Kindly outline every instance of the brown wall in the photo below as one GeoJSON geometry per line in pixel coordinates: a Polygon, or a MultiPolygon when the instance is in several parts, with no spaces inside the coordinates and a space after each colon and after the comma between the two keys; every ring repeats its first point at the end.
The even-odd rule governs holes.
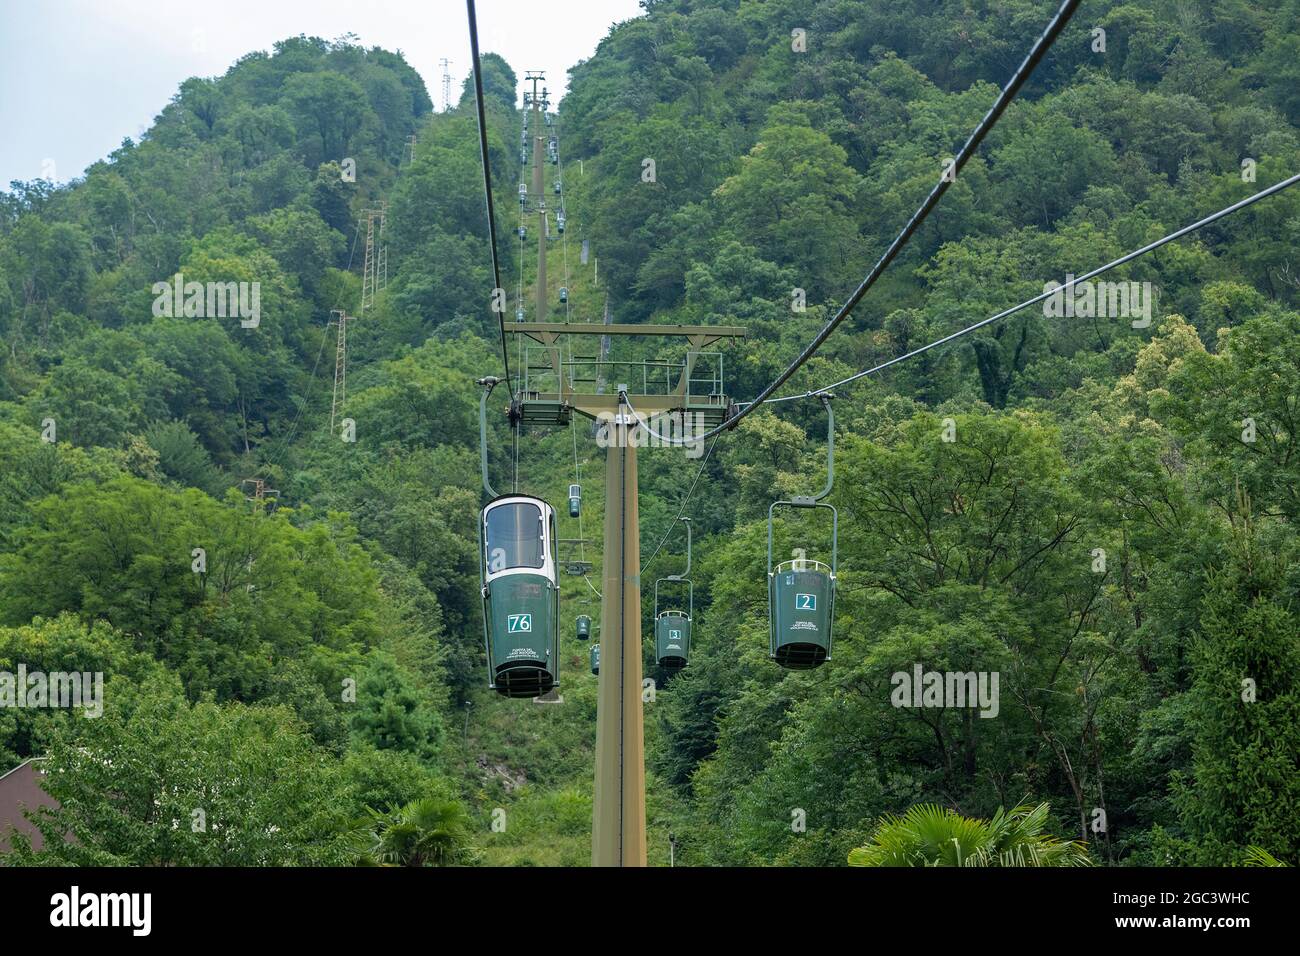
{"type": "Polygon", "coordinates": [[[58,803],[42,790],[40,783],[41,775],[38,762],[29,760],[0,778],[0,854],[7,852],[10,848],[8,836],[11,827],[22,833],[29,834],[34,848],[39,849],[43,844],[43,838],[35,826],[24,817],[23,810],[44,806],[58,807],[58,803]]]}

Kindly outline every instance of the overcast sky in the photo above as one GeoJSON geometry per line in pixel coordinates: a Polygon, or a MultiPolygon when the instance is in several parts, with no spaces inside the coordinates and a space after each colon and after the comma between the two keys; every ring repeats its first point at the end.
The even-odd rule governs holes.
{"type": "MultiPolygon", "coordinates": [[[[64,183],[118,147],[125,137],[139,137],[188,76],[220,76],[242,55],[299,33],[333,39],[352,31],[364,45],[400,51],[421,75],[437,108],[441,108],[441,58],[450,59],[454,100],[471,65],[464,0],[167,0],[0,0],[0,189],[15,179],[53,178],[64,183]]],[[[554,102],[567,83],[567,68],[589,56],[614,23],[639,15],[638,0],[477,0],[481,50],[501,53],[522,79],[525,70],[544,69],[554,102]]]]}

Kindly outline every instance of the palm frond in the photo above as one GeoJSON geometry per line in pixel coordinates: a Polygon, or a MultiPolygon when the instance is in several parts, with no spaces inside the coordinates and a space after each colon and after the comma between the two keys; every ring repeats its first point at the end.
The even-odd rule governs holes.
{"type": "Polygon", "coordinates": [[[1044,803],[1034,806],[1023,804],[1008,810],[1000,808],[989,821],[963,816],[950,809],[933,804],[914,804],[902,816],[886,815],[881,817],[868,844],[850,851],[848,861],[851,866],[938,866],[991,867],[1033,866],[1092,866],[1085,843],[1063,841],[1042,832],[1049,818],[1050,807],[1044,803]]]}

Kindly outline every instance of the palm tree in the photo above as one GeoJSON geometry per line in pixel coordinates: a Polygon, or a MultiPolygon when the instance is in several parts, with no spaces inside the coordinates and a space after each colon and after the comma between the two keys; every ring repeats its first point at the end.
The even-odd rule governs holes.
{"type": "Polygon", "coordinates": [[[1279,860],[1266,850],[1255,845],[1247,846],[1242,866],[1255,867],[1288,867],[1289,863],[1279,860]]]}
{"type": "Polygon", "coordinates": [[[1021,804],[1009,811],[1000,808],[990,821],[964,817],[949,809],[931,804],[914,805],[901,817],[889,815],[881,818],[868,844],[850,852],[848,860],[850,866],[963,866],[986,867],[1041,866],[1092,866],[1084,843],[1063,841],[1042,832],[1049,812],[1048,803],[1036,805],[1021,804]]]}
{"type": "Polygon", "coordinates": [[[474,851],[469,845],[470,829],[468,815],[460,802],[423,797],[387,814],[370,810],[372,829],[361,833],[363,845],[358,847],[358,862],[362,865],[395,866],[446,866],[469,861],[474,851]]]}

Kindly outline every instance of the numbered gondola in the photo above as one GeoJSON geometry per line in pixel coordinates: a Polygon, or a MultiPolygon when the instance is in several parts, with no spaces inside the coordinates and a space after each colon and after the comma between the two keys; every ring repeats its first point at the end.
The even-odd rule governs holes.
{"type": "Polygon", "coordinates": [[[787,669],[811,669],[831,660],[833,641],[833,622],[837,575],[838,514],[834,506],[822,502],[833,486],[834,421],[829,394],[818,395],[828,413],[828,478],[824,490],[816,496],[798,496],[775,502],[769,507],[767,560],[769,603],[770,659],[787,669]],[[808,559],[805,551],[793,560],[772,565],[774,513],[779,506],[802,510],[826,509],[832,517],[830,564],[808,559]]]}
{"type": "MultiPolygon", "coordinates": [[[[769,555],[770,659],[789,669],[812,669],[831,659],[836,578],[834,556],[830,565],[815,560],[797,559],[779,564],[773,570],[769,555]]],[[[819,506],[835,510],[828,505],[819,506]]]]}
{"type": "Polygon", "coordinates": [[[656,645],[656,659],[659,666],[671,670],[681,669],[688,664],[691,632],[691,612],[678,609],[668,609],[657,613],[655,623],[656,645]]]}
{"type": "Polygon", "coordinates": [[[507,697],[535,697],[550,691],[558,684],[558,649],[559,595],[554,510],[542,499],[524,495],[506,495],[486,505],[480,528],[482,538],[483,586],[482,590],[490,686],[507,697]]]}
{"type": "Polygon", "coordinates": [[[668,670],[679,670],[687,665],[690,651],[693,609],[693,585],[689,578],[691,563],[691,526],[689,518],[682,517],[678,519],[686,526],[687,546],[685,571],[679,575],[669,575],[656,581],[654,588],[654,611],[655,657],[659,666],[668,670]],[[660,611],[660,589],[665,584],[685,586],[686,609],[668,607],[660,611]]]}
{"type": "Polygon", "coordinates": [[[531,698],[545,694],[559,685],[559,591],[555,510],[543,499],[516,492],[497,496],[488,478],[487,426],[486,403],[498,380],[492,376],[479,381],[484,387],[480,403],[480,450],[483,486],[490,500],[482,511],[479,524],[479,560],[489,687],[508,697],[531,698]]]}

